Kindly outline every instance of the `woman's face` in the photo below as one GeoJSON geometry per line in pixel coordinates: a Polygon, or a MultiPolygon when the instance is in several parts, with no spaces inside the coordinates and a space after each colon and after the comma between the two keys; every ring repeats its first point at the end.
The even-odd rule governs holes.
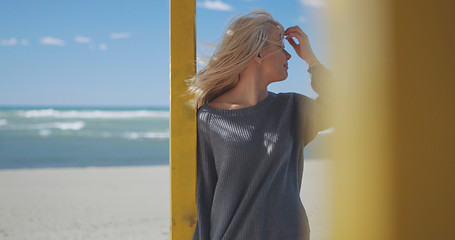
{"type": "Polygon", "coordinates": [[[287,71],[288,69],[288,60],[292,57],[284,48],[283,39],[278,28],[272,26],[269,38],[267,40],[268,45],[262,50],[260,54],[262,61],[262,77],[266,79],[267,84],[274,82],[281,81],[286,79],[288,75],[287,71]]]}

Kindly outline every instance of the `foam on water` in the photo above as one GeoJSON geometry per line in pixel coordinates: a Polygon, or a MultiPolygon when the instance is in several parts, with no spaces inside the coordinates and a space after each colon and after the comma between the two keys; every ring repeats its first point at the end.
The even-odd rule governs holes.
{"type": "Polygon", "coordinates": [[[169,118],[169,112],[167,111],[136,110],[130,111],[118,111],[96,110],[65,110],[43,109],[38,110],[17,111],[17,115],[27,118],[68,118],[91,119],[114,119],[137,118],[169,118]]]}
{"type": "Polygon", "coordinates": [[[38,168],[47,167],[79,167],[102,166],[137,166],[161,164],[167,164],[169,152],[169,110],[165,107],[29,107],[0,107],[0,169],[38,168]]]}
{"type": "Polygon", "coordinates": [[[169,132],[125,132],[122,136],[127,139],[131,139],[132,140],[145,138],[150,139],[164,139],[169,138],[169,132]]]}
{"type": "MultiPolygon", "coordinates": [[[[70,130],[76,131],[79,130],[83,129],[85,126],[85,122],[81,121],[77,121],[75,122],[55,122],[47,123],[33,124],[29,125],[29,128],[41,130],[51,129],[70,130]]],[[[41,133],[40,131],[40,135],[42,135],[41,133]]]]}
{"type": "Polygon", "coordinates": [[[42,129],[39,131],[39,135],[45,137],[49,136],[51,132],[49,129],[42,129]]]}

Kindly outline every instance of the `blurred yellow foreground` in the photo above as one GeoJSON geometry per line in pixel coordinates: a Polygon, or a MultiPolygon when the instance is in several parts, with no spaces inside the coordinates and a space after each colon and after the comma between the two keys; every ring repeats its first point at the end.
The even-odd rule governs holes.
{"type": "MultiPolygon", "coordinates": [[[[333,0],[328,4],[331,8],[331,28],[334,69],[336,82],[332,90],[333,101],[332,118],[335,122],[335,140],[332,144],[334,167],[333,180],[335,219],[333,229],[333,238],[339,240],[385,240],[453,239],[455,235],[455,115],[455,60],[454,1],[437,0],[433,1],[389,0],[380,1],[364,0],[333,0]]],[[[191,239],[196,220],[195,197],[196,167],[196,135],[195,110],[185,105],[187,98],[181,96],[185,90],[184,79],[194,74],[195,50],[195,30],[194,26],[195,0],[171,0],[170,26],[171,44],[171,139],[171,239],[191,239]]]]}

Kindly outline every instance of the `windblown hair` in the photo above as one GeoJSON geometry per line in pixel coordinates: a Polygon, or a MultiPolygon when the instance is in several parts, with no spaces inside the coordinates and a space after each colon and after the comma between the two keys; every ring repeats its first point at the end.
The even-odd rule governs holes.
{"type": "Polygon", "coordinates": [[[188,89],[189,93],[194,94],[194,102],[199,107],[210,102],[217,97],[236,86],[239,80],[239,75],[243,72],[254,57],[258,56],[261,50],[267,46],[267,40],[269,36],[270,26],[276,26],[281,32],[282,37],[284,30],[283,26],[272,17],[268,12],[262,11],[255,11],[245,15],[239,15],[233,18],[222,38],[221,42],[217,47],[214,54],[210,59],[207,65],[191,78],[186,80],[189,86],[188,89]]]}

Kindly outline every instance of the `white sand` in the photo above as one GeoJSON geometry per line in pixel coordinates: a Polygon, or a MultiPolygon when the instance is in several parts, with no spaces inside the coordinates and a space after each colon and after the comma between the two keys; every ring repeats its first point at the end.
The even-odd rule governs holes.
{"type": "Polygon", "coordinates": [[[332,207],[333,195],[331,190],[332,182],[331,176],[332,172],[332,165],[330,160],[305,160],[304,173],[301,190],[301,197],[308,216],[311,230],[310,235],[311,240],[324,240],[333,239],[331,233],[333,221],[331,215],[333,209],[332,207]]]}
{"type": "MultiPolygon", "coordinates": [[[[165,166],[153,167],[92,168],[82,169],[47,169],[25,170],[0,170],[0,240],[38,240],[91,239],[95,240],[112,239],[126,240],[131,239],[169,239],[169,168],[165,166]]],[[[310,219],[312,240],[323,240],[331,238],[328,232],[329,227],[327,179],[330,162],[325,160],[316,160],[305,162],[305,174],[302,189],[302,197],[310,219]]]]}

